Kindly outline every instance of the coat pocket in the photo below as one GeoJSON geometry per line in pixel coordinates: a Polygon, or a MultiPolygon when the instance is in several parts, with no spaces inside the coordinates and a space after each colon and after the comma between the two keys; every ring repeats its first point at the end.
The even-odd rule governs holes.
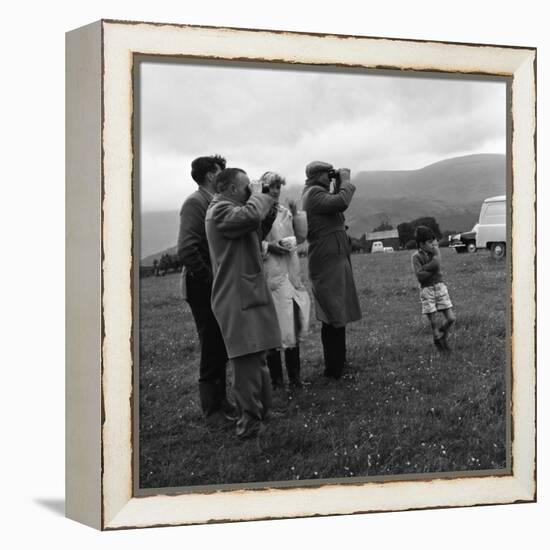
{"type": "Polygon", "coordinates": [[[241,309],[245,310],[251,308],[266,305],[269,303],[268,292],[267,286],[263,272],[262,271],[252,274],[241,274],[240,279],[240,289],[241,309]]]}

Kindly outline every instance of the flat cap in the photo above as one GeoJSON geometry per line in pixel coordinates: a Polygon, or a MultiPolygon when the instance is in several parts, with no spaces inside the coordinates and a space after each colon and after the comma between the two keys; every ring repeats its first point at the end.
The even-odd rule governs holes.
{"type": "Polygon", "coordinates": [[[320,161],[314,161],[309,163],[306,167],[305,172],[308,179],[313,177],[321,173],[329,171],[333,169],[332,165],[328,163],[320,161]]]}

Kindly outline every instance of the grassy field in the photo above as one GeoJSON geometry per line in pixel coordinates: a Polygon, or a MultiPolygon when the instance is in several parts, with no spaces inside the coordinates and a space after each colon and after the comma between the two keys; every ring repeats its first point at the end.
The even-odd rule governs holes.
{"type": "Polygon", "coordinates": [[[139,439],[140,487],[149,488],[269,481],[303,480],[422,473],[490,470],[506,468],[506,285],[505,262],[491,259],[487,253],[461,254],[442,249],[443,272],[458,319],[449,339],[453,352],[444,357],[434,349],[427,321],[421,317],[418,291],[410,266],[410,251],[387,254],[353,256],[354,272],[364,319],[347,327],[349,369],[342,380],[328,382],[322,375],[323,366],[319,323],[313,318],[309,337],[301,346],[303,379],[311,384],[300,392],[288,396],[289,412],[273,420],[260,446],[255,440],[239,442],[231,431],[211,433],[204,426],[198,399],[198,340],[189,308],[179,295],[180,274],[141,280],[139,439]]]}

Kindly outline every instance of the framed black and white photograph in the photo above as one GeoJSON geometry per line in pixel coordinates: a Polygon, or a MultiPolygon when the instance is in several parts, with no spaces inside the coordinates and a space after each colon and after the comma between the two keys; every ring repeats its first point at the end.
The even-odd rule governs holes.
{"type": "Polygon", "coordinates": [[[67,34],[68,203],[68,312],[67,395],[67,515],[101,529],[340,514],[534,501],[536,492],[535,441],[535,77],[536,51],[532,48],[124,22],[106,20],[67,34]]]}

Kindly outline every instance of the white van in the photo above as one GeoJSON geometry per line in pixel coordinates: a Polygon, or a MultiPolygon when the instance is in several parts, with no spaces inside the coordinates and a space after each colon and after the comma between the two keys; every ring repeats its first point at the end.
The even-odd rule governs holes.
{"type": "Polygon", "coordinates": [[[382,241],[374,241],[372,245],[371,252],[372,253],[384,252],[384,246],[382,241]]]}
{"type": "Polygon", "coordinates": [[[498,258],[504,257],[506,253],[506,196],[496,196],[485,199],[481,208],[476,238],[476,244],[477,248],[486,248],[490,250],[493,257],[498,258]]]}

